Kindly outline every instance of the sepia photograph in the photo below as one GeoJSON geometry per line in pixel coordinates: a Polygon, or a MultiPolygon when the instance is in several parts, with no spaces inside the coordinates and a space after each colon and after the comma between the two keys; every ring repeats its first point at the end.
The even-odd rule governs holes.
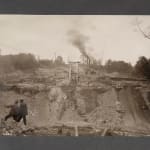
{"type": "Polygon", "coordinates": [[[135,137],[150,136],[150,15],[0,15],[0,136],[73,136],[77,137],[82,136],[131,136],[135,137]]]}

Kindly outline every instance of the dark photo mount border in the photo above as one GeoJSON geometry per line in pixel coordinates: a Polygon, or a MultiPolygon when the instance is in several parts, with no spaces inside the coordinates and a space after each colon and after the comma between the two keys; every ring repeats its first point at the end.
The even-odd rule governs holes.
{"type": "Polygon", "coordinates": [[[80,14],[84,14],[88,15],[93,14],[107,14],[105,15],[111,14],[109,15],[116,14],[124,14],[145,15],[150,14],[150,1],[148,0],[0,0],[0,13],[7,14],[80,14]]]}
{"type": "Polygon", "coordinates": [[[5,137],[0,137],[0,149],[3,150],[149,150],[150,144],[150,139],[146,137],[141,138],[131,137],[49,137],[41,136],[15,137],[3,136],[5,137]]]}
{"type": "MultiPolygon", "coordinates": [[[[78,15],[136,15],[150,15],[150,0],[0,0],[0,14],[24,14],[33,15],[31,14],[38,15],[73,15],[71,14],[78,15]]],[[[133,137],[45,137],[39,136],[41,137],[33,136],[25,137],[21,136],[17,137],[1,136],[0,139],[0,150],[144,150],[150,150],[150,137],[141,137],[137,138],[133,137]]]]}

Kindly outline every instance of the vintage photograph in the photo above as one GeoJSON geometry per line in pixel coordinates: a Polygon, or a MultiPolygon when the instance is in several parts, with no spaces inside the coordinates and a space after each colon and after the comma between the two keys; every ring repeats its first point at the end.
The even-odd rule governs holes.
{"type": "Polygon", "coordinates": [[[37,136],[41,135],[52,136],[133,136],[137,137],[144,136],[150,136],[150,16],[139,15],[0,15],[0,135],[7,136],[28,136],[32,135],[37,136]]]}

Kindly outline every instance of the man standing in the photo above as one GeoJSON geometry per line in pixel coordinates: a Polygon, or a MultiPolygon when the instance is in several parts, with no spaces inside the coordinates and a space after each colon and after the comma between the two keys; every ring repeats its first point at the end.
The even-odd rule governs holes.
{"type": "Polygon", "coordinates": [[[12,117],[15,121],[17,121],[18,113],[19,115],[19,110],[18,101],[14,101],[16,102],[12,105],[9,105],[5,107],[10,108],[10,111],[8,115],[4,117],[6,118],[3,120],[7,121],[7,119],[12,117]]]}
{"type": "Polygon", "coordinates": [[[20,122],[23,117],[23,122],[25,126],[27,123],[26,119],[26,115],[28,115],[28,111],[27,106],[23,99],[20,100],[19,112],[19,116],[17,121],[20,122]]]}

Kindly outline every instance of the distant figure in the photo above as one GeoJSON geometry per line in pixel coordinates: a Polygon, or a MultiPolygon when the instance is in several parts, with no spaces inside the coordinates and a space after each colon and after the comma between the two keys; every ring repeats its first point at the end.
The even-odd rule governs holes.
{"type": "Polygon", "coordinates": [[[9,105],[5,107],[10,108],[10,111],[8,115],[4,117],[6,118],[3,120],[7,121],[7,119],[12,117],[16,122],[17,120],[17,119],[19,112],[19,108],[18,101],[14,101],[16,102],[12,105],[9,105]]]}
{"type": "Polygon", "coordinates": [[[27,106],[23,99],[21,99],[20,102],[19,110],[19,114],[17,119],[17,123],[18,122],[22,121],[20,120],[23,119],[23,122],[25,126],[27,123],[26,119],[26,115],[28,115],[28,111],[27,106]]]}

